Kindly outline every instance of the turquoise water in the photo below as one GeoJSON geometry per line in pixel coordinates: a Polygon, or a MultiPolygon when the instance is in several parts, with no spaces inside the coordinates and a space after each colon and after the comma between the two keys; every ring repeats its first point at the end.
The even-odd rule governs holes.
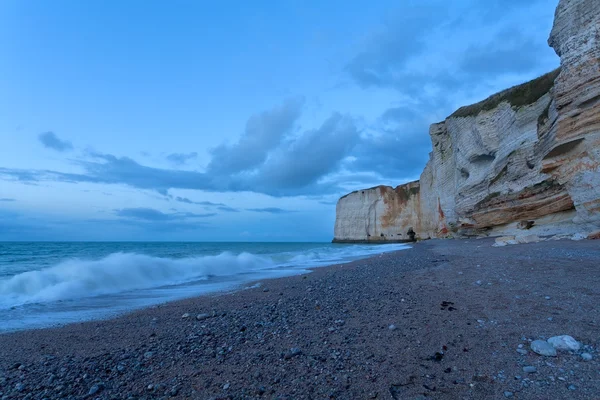
{"type": "Polygon", "coordinates": [[[240,289],[252,281],[307,273],[309,268],[351,261],[378,253],[410,248],[402,244],[374,245],[359,245],[316,243],[241,243],[89,242],[0,242],[0,332],[41,327],[107,317],[138,308],[217,291],[240,289]]]}

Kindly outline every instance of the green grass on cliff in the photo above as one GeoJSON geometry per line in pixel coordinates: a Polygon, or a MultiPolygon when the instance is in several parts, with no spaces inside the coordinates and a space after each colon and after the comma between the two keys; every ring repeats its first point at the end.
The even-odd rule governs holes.
{"type": "Polygon", "coordinates": [[[517,108],[534,103],[550,90],[553,86],[555,80],[560,72],[560,67],[558,69],[523,84],[515,86],[493,95],[486,99],[478,103],[472,105],[461,107],[449,117],[464,117],[475,116],[484,111],[488,111],[493,109],[506,100],[512,106],[517,108]]]}

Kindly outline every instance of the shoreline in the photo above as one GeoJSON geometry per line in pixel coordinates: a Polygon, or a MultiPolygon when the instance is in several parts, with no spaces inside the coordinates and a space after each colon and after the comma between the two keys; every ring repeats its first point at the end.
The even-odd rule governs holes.
{"type": "MultiPolygon", "coordinates": [[[[123,305],[110,310],[100,311],[98,307],[93,307],[80,319],[57,318],[56,322],[6,329],[0,326],[0,336],[7,334],[34,330],[58,328],[73,324],[111,320],[127,314],[146,309],[158,307],[169,303],[187,300],[200,297],[234,293],[252,288],[252,285],[267,282],[271,280],[303,275],[312,273],[316,269],[345,264],[370,258],[385,253],[409,250],[411,246],[406,246],[401,249],[388,250],[381,253],[367,254],[360,255],[354,259],[350,258],[334,260],[327,260],[332,264],[318,264],[320,260],[314,260],[314,265],[291,265],[287,264],[277,265],[268,268],[252,270],[245,273],[219,276],[213,282],[203,281],[196,285],[187,282],[171,286],[177,290],[177,288],[189,287],[198,289],[198,293],[166,296],[154,302],[123,305]],[[250,277],[245,275],[255,275],[250,277]]],[[[118,302],[122,300],[120,296],[136,293],[144,298],[144,291],[161,289],[161,286],[132,291],[87,297],[68,301],[73,302],[85,302],[92,306],[94,299],[102,299],[105,304],[111,300],[118,302]]],[[[78,307],[74,305],[62,310],[53,310],[51,314],[65,314],[74,313],[73,309],[78,307]]],[[[388,245],[400,243],[381,243],[388,245]]]]}
{"type": "Polygon", "coordinates": [[[0,398],[71,398],[188,398],[207,399],[230,398],[337,398],[417,398],[421,396],[443,399],[505,398],[507,392],[516,398],[591,399],[600,397],[599,346],[600,313],[596,306],[600,300],[599,243],[594,241],[552,241],[497,248],[492,247],[493,239],[420,242],[410,249],[381,254],[344,264],[312,268],[309,274],[259,281],[263,285],[226,293],[214,293],[150,307],[105,320],[76,323],[58,327],[13,332],[0,335],[0,398]],[[567,333],[582,342],[593,356],[593,361],[582,362],[579,354],[561,354],[555,359],[517,352],[518,344],[528,351],[528,341],[567,333]],[[536,366],[537,374],[523,373],[523,366],[536,366]]]}

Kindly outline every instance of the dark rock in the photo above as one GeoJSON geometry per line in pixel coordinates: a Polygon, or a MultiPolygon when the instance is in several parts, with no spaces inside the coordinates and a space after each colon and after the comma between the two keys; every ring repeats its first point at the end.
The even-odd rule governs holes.
{"type": "Polygon", "coordinates": [[[97,384],[96,384],[91,387],[88,393],[89,396],[94,395],[99,393],[104,389],[104,385],[101,383],[97,384]]]}

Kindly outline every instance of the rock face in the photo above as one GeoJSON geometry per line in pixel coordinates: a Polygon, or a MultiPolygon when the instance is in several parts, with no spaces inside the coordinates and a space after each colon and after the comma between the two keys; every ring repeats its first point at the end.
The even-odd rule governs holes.
{"type": "Polygon", "coordinates": [[[560,0],[549,42],[561,59],[560,68],[528,83],[505,90],[477,104],[460,108],[443,122],[431,125],[430,132],[433,150],[419,181],[392,188],[383,186],[354,192],[342,197],[337,204],[334,241],[396,241],[409,239],[408,233],[413,230],[419,238],[491,235],[547,235],[597,231],[600,224],[600,0],[560,0]]]}

